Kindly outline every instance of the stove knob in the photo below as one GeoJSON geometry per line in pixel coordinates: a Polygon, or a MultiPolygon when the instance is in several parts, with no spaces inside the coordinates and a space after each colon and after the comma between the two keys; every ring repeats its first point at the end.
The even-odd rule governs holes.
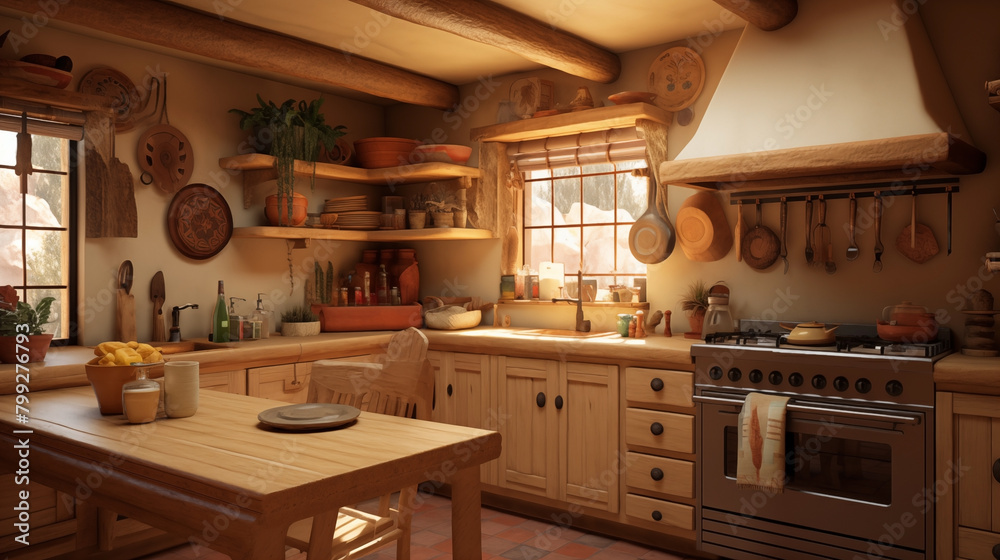
{"type": "Polygon", "coordinates": [[[855,382],[855,387],[858,392],[862,394],[866,394],[871,390],[872,386],[871,382],[866,378],[860,378],[855,382]]]}
{"type": "Polygon", "coordinates": [[[890,380],[886,385],[885,389],[887,393],[891,396],[896,397],[900,396],[903,392],[903,387],[902,383],[897,380],[890,380]]]}
{"type": "Polygon", "coordinates": [[[716,381],[720,380],[723,376],[723,371],[721,367],[717,366],[714,366],[709,369],[709,376],[712,380],[716,380],[716,381]]]}
{"type": "Polygon", "coordinates": [[[790,385],[794,387],[798,387],[802,385],[804,380],[802,374],[795,372],[789,375],[788,381],[790,385]]]}
{"type": "Polygon", "coordinates": [[[768,379],[771,384],[776,386],[781,384],[783,378],[782,374],[778,371],[773,371],[769,373],[768,379]]]}
{"type": "Polygon", "coordinates": [[[847,378],[842,376],[839,376],[834,379],[833,384],[834,388],[839,392],[843,392],[847,391],[850,387],[850,383],[847,378]]]}
{"type": "Polygon", "coordinates": [[[753,369],[749,374],[749,379],[752,383],[756,384],[760,383],[763,379],[763,374],[761,370],[757,369],[753,369]]]}
{"type": "Polygon", "coordinates": [[[728,377],[730,381],[735,382],[739,381],[742,377],[742,373],[740,369],[736,368],[731,368],[728,372],[728,377]]]}
{"type": "Polygon", "coordinates": [[[826,378],[822,375],[814,375],[811,381],[812,387],[818,390],[821,390],[825,388],[827,383],[826,378]]]}

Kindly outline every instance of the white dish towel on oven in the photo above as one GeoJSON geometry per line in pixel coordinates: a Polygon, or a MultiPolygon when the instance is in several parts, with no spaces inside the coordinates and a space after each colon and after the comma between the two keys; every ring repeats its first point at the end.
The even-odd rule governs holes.
{"type": "Polygon", "coordinates": [[[783,491],[785,480],[785,414],[788,397],[751,393],[746,398],[738,419],[740,430],[737,461],[737,485],[742,488],[758,489],[779,493],[783,491]]]}

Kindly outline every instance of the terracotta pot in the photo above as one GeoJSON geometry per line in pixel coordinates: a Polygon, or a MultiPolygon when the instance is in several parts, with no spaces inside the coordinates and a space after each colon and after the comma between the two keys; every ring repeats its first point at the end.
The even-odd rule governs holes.
{"type": "Polygon", "coordinates": [[[688,315],[688,319],[691,331],[684,334],[685,338],[698,339],[702,339],[702,332],[706,310],[704,309],[699,309],[692,314],[688,315]]]}
{"type": "MultiPolygon", "coordinates": [[[[30,335],[27,342],[28,363],[44,361],[45,357],[53,336],[52,334],[30,335]]],[[[18,363],[18,350],[15,336],[2,336],[0,339],[0,362],[5,363],[18,363]]]]}
{"type": "Polygon", "coordinates": [[[431,214],[434,226],[437,227],[452,227],[454,224],[454,216],[452,212],[432,212],[431,214]]]}
{"type": "Polygon", "coordinates": [[[271,195],[265,198],[265,215],[270,225],[275,226],[299,226],[305,223],[307,216],[308,201],[306,197],[298,193],[294,193],[293,197],[292,212],[292,221],[290,225],[288,221],[287,198],[282,196],[280,201],[278,195],[271,195]]]}
{"type": "Polygon", "coordinates": [[[411,164],[410,156],[414,148],[420,145],[419,141],[404,138],[386,137],[375,137],[355,141],[354,146],[358,161],[363,168],[379,168],[403,166],[411,164]]]}

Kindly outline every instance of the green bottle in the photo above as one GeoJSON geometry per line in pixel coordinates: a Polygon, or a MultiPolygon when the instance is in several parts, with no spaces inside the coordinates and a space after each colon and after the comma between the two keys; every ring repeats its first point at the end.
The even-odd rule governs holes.
{"type": "Polygon", "coordinates": [[[218,298],[214,313],[212,333],[212,342],[229,342],[230,338],[229,333],[229,316],[225,302],[224,287],[224,282],[220,280],[218,286],[218,298]]]}

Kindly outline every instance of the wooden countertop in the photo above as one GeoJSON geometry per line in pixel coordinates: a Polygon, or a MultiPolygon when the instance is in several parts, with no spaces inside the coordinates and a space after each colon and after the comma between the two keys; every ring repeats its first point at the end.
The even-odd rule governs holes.
{"type": "Polygon", "coordinates": [[[978,357],[968,356],[957,352],[943,358],[935,363],[934,372],[935,385],[937,390],[985,394],[1000,395],[1000,357],[978,357]]]}
{"type": "MultiPolygon", "coordinates": [[[[551,330],[480,327],[474,329],[451,331],[424,330],[432,350],[524,356],[528,357],[577,359],[600,362],[621,361],[667,366],[691,366],[690,346],[697,341],[680,336],[666,337],[654,335],[642,339],[624,338],[614,333],[589,333],[583,338],[553,335],[551,330]]],[[[194,360],[199,362],[202,373],[316,360],[326,358],[379,353],[383,352],[392,333],[384,331],[366,332],[323,333],[310,337],[284,337],[272,335],[269,339],[224,344],[221,348],[166,354],[166,360],[194,360]]],[[[50,347],[44,362],[27,364],[30,376],[29,387],[33,391],[88,384],[83,364],[95,356],[91,347],[50,347]]],[[[11,394],[15,389],[15,364],[0,364],[0,394],[11,394]]]]}

